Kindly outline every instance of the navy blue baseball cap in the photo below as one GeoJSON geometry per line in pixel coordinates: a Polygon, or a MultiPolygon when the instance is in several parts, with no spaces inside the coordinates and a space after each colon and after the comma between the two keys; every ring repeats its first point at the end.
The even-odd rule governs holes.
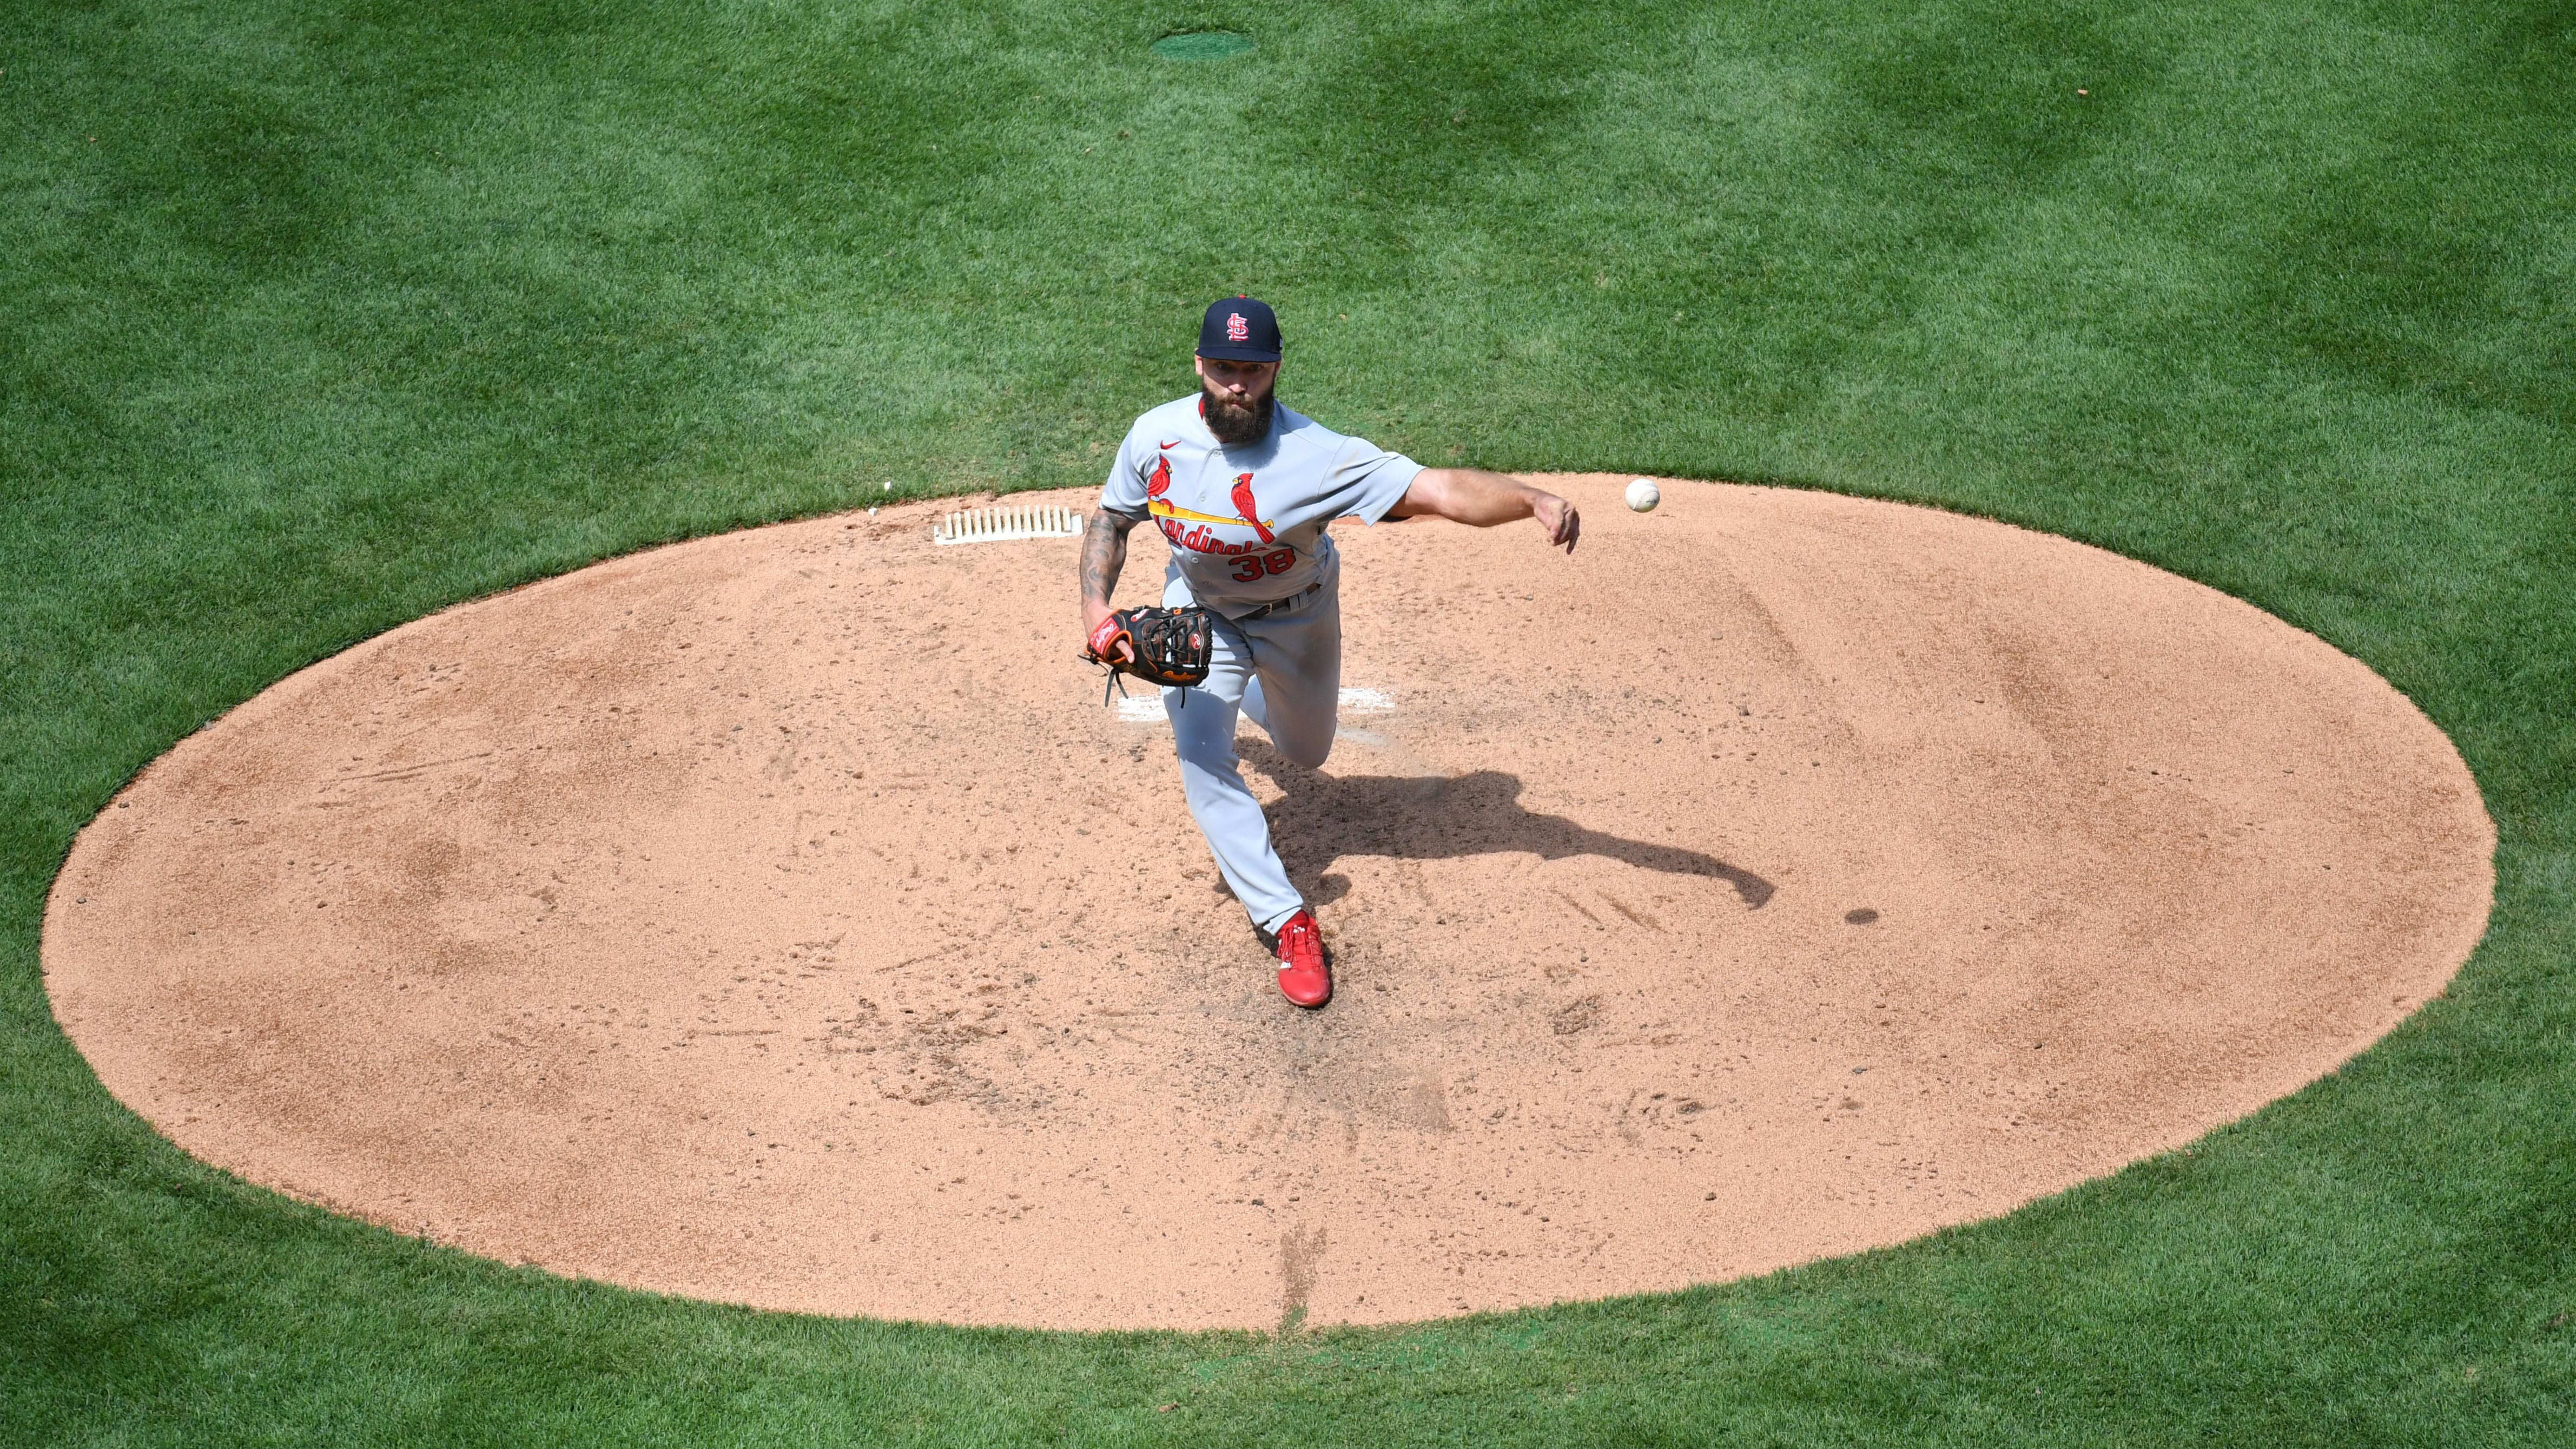
{"type": "Polygon", "coordinates": [[[1282,357],[1282,342],[1275,314],[1267,304],[1244,295],[1212,303],[1204,314],[1196,354],[1203,358],[1255,362],[1276,362],[1282,357]]]}

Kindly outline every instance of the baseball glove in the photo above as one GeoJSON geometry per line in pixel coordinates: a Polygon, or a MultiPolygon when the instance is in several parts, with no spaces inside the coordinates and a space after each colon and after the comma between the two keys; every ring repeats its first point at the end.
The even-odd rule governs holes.
{"type": "Polygon", "coordinates": [[[1123,694],[1122,673],[1162,686],[1188,687],[1202,683],[1209,673],[1214,630],[1208,610],[1194,606],[1177,610],[1148,607],[1115,611],[1098,626],[1087,641],[1086,658],[1110,670],[1104,689],[1104,704],[1112,686],[1123,694]],[[1118,658],[1117,645],[1125,641],[1130,658],[1118,658]]]}

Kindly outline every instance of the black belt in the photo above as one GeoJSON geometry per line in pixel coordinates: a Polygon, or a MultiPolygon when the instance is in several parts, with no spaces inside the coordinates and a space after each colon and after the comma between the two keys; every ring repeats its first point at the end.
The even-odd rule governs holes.
{"type": "Polygon", "coordinates": [[[1296,593],[1234,618],[1233,622],[1239,623],[1253,621],[1293,607],[1319,591],[1322,585],[1320,579],[1296,593]]]}

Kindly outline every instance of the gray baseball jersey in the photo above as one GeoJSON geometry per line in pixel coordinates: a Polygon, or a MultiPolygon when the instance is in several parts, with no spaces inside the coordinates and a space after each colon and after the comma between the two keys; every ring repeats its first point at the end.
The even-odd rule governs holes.
{"type": "Polygon", "coordinates": [[[1207,428],[1197,393],[1147,411],[1132,426],[1111,469],[1101,500],[1102,509],[1160,527],[1171,546],[1172,575],[1185,581],[1196,602],[1231,618],[1296,594],[1319,578],[1333,555],[1328,527],[1335,518],[1355,516],[1372,525],[1400,500],[1424,465],[1358,438],[1341,435],[1282,405],[1275,408],[1272,430],[1257,443],[1221,444],[1207,428]]]}

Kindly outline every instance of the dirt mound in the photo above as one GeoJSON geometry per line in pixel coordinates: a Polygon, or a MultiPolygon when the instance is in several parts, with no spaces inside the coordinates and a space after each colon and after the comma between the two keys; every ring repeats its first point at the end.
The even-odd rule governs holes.
{"type": "MultiPolygon", "coordinates": [[[[1320,905],[1342,992],[1320,1015],[1288,1009],[1184,811],[1160,707],[1106,708],[1076,648],[1071,539],[933,547],[934,505],[769,528],[633,556],[419,621],[288,679],[171,752],[80,837],[50,903],[43,956],[58,1015],[111,1090],[189,1151],[264,1184],[487,1255],[644,1287],[789,1309],[1081,1328],[1391,1320],[1682,1286],[1891,1242],[2002,1210],[2201,1134],[2328,1071],[2442,987],[2484,928],[2493,830],[2462,762],[2434,726],[2362,665],[2246,605],[2131,561],[2006,526],[1823,494],[1673,482],[1652,516],[1618,507],[1619,478],[1575,477],[1588,533],[1570,561],[1519,529],[1345,525],[1346,734],[1320,774],[1243,746],[1291,869],[1320,905]]],[[[1125,595],[1151,596],[1161,545],[1142,532],[1125,595]]]]}

